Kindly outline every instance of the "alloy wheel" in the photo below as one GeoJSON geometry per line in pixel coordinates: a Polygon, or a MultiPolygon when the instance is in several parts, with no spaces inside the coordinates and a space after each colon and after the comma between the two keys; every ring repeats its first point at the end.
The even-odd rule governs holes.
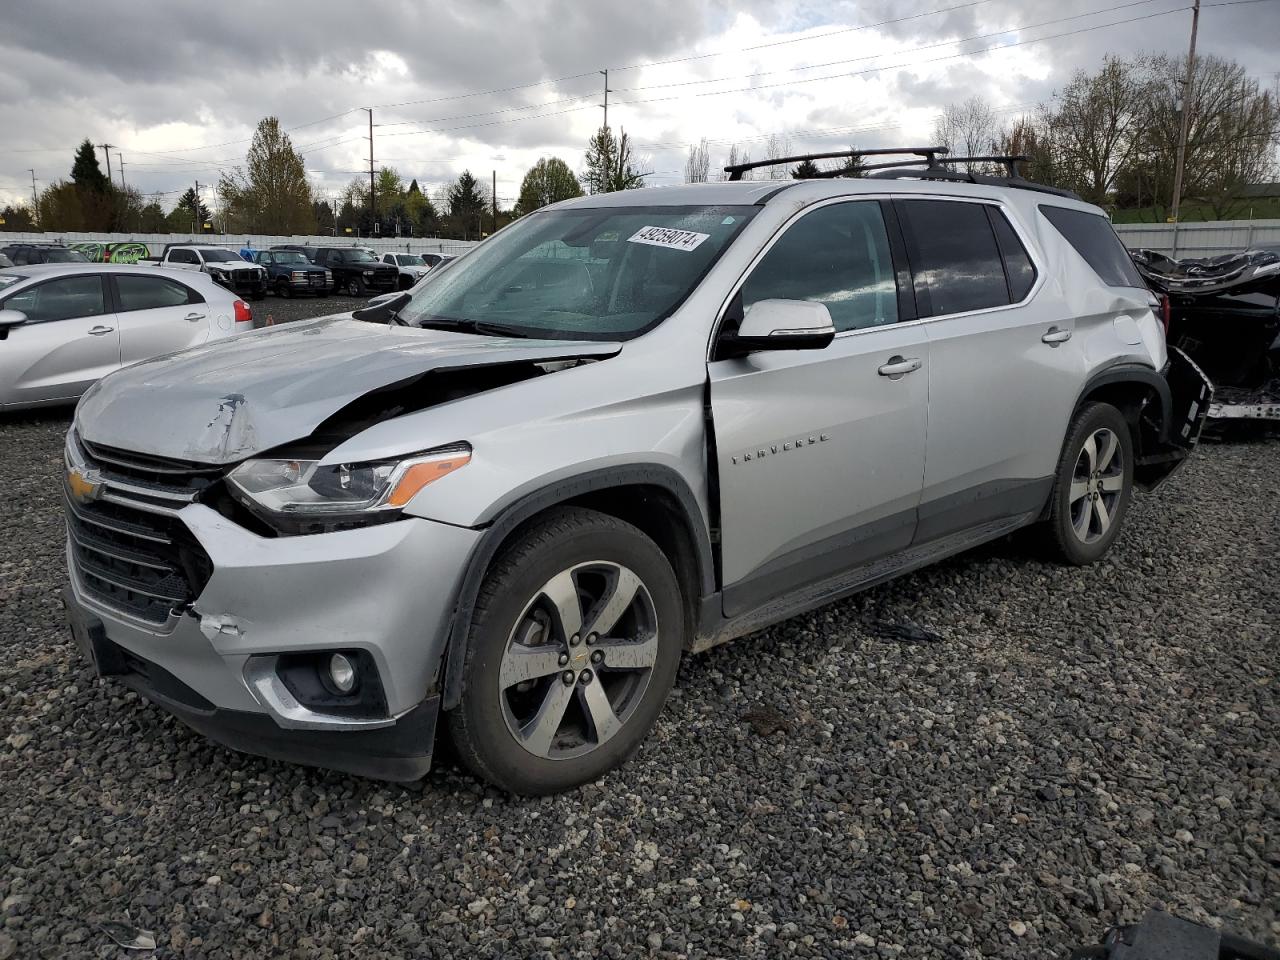
{"type": "Polygon", "coordinates": [[[1075,535],[1082,543],[1093,543],[1106,536],[1111,527],[1124,491],[1124,456],[1119,439],[1113,430],[1104,427],[1096,430],[1085,439],[1076,462],[1069,494],[1070,522],[1075,535]]]}
{"type": "Polygon", "coordinates": [[[527,752],[544,759],[558,760],[579,757],[600,747],[620,731],[642,700],[658,656],[658,626],[655,605],[648,589],[633,571],[612,561],[589,561],[564,570],[547,581],[527,603],[508,639],[499,670],[498,683],[504,716],[510,733],[527,752]]]}

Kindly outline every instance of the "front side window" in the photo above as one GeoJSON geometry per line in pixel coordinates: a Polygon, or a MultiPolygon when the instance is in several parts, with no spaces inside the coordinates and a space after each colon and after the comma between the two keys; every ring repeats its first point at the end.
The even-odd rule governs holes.
{"type": "Polygon", "coordinates": [[[615,340],[637,336],[666,318],[680,305],[758,209],[753,206],[698,206],[600,207],[539,211],[515,221],[436,277],[433,282],[421,286],[398,316],[419,325],[498,325],[513,335],[584,340],[615,340]]]}
{"type": "Polygon", "coordinates": [[[193,292],[184,285],[168,278],[125,275],[116,277],[116,285],[122,311],[132,311],[184,305],[193,302],[203,302],[199,299],[193,299],[193,292]]]}
{"type": "Polygon", "coordinates": [[[766,253],[742,288],[743,308],[763,299],[806,300],[826,304],[837,332],[894,323],[898,320],[896,280],[887,233],[878,201],[859,201],[828,205],[808,214],[790,227],[766,253]]]}
{"type": "Polygon", "coordinates": [[[1008,305],[1010,300],[1002,259],[984,205],[971,202],[939,200],[896,200],[913,273],[918,310],[922,318],[953,314],[1008,305]]]}
{"type": "Polygon", "coordinates": [[[21,311],[26,315],[30,323],[48,322],[83,317],[97,316],[105,313],[105,301],[101,277],[96,276],[80,276],[59,278],[16,292],[3,302],[3,308],[21,311]]]}
{"type": "Polygon", "coordinates": [[[1041,205],[1040,211],[1108,286],[1145,288],[1141,277],[1129,254],[1109,221],[1103,216],[1069,208],[1041,205]]]}

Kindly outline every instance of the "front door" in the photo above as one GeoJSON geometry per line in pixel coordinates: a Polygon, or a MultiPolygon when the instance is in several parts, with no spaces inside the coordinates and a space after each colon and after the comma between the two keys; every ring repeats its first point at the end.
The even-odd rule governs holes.
{"type": "Polygon", "coordinates": [[[18,310],[27,315],[27,323],[10,328],[0,348],[0,403],[33,403],[77,398],[94,382],[120,366],[120,343],[116,316],[109,312],[101,275],[62,276],[15,292],[0,302],[0,308],[18,310]]]}
{"type": "Polygon", "coordinates": [[[897,273],[881,206],[874,200],[829,202],[798,217],[781,233],[749,272],[725,319],[763,299],[807,300],[826,304],[838,332],[826,349],[761,351],[739,359],[712,359],[709,372],[719,484],[725,616],[737,616],[781,595],[908,546],[913,537],[923,476],[927,409],[928,345],[920,325],[900,324],[897,273]]]}

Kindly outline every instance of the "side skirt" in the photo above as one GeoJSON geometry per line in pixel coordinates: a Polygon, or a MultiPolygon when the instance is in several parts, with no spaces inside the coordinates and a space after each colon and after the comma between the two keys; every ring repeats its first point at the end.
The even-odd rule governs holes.
{"type": "Polygon", "coordinates": [[[703,605],[704,617],[700,630],[689,650],[697,653],[848,596],[1010,533],[1035,521],[1041,512],[1037,510],[984,523],[895,553],[857,566],[769,601],[740,615],[726,619],[715,612],[721,607],[719,594],[703,605]]]}

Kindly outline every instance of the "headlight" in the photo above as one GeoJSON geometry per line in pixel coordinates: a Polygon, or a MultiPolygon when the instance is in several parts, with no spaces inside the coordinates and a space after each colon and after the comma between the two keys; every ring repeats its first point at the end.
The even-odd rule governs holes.
{"type": "Polygon", "coordinates": [[[364,270],[364,277],[371,277],[375,275],[375,271],[371,270],[364,270]]]}
{"type": "Polygon", "coordinates": [[[326,280],[332,280],[332,271],[328,269],[325,269],[324,274],[326,280]]]}
{"type": "Polygon", "coordinates": [[[459,443],[402,458],[371,462],[321,466],[317,460],[295,459],[256,459],[247,461],[228,474],[227,480],[233,494],[247,506],[259,508],[277,516],[301,519],[321,519],[339,516],[357,519],[363,515],[367,520],[384,519],[402,508],[425,486],[466,465],[472,456],[469,444],[459,443]]]}
{"type": "Polygon", "coordinates": [[[291,271],[291,278],[294,280],[305,280],[307,275],[305,271],[291,271]]]}

